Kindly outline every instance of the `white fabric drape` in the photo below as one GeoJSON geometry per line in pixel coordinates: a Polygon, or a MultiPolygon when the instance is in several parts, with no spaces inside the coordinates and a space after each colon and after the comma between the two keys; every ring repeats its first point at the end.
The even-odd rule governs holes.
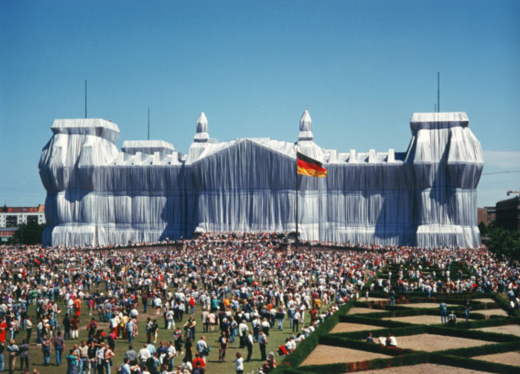
{"type": "MultiPolygon", "coordinates": [[[[43,149],[39,167],[42,181],[47,191],[46,208],[47,225],[43,240],[45,245],[103,245],[188,237],[196,230],[215,231],[248,231],[290,232],[295,230],[296,182],[294,144],[268,139],[244,139],[222,143],[195,143],[184,158],[165,142],[150,143],[153,149],[137,142],[128,144],[129,153],[119,152],[115,145],[119,132],[117,125],[101,120],[57,120],[52,128],[54,135],[43,149]]],[[[468,128],[465,113],[437,113],[428,115],[416,115],[411,119],[412,139],[407,153],[350,152],[345,154],[320,148],[313,141],[305,140],[298,143],[300,151],[323,162],[328,171],[327,178],[302,177],[298,192],[299,206],[298,219],[301,238],[320,241],[404,245],[417,245],[422,247],[453,246],[473,247],[481,244],[477,224],[476,188],[483,168],[481,145],[468,128]]]]}

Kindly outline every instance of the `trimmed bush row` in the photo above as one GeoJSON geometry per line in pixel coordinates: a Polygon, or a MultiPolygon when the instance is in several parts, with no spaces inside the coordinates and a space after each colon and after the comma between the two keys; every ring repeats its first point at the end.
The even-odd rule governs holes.
{"type": "Polygon", "coordinates": [[[512,335],[508,335],[495,333],[485,332],[476,330],[460,329],[447,328],[438,326],[428,326],[426,329],[428,333],[432,334],[448,336],[453,336],[463,338],[473,339],[480,340],[496,342],[507,342],[520,341],[520,337],[512,335]]]}
{"type": "Polygon", "coordinates": [[[310,354],[319,343],[319,338],[329,333],[339,321],[339,317],[346,314],[353,305],[351,301],[344,305],[334,314],[324,321],[316,330],[313,334],[312,334],[299,345],[296,350],[289,355],[285,356],[278,368],[273,371],[273,373],[277,373],[285,368],[297,368],[310,354]]]}
{"type": "Polygon", "coordinates": [[[449,355],[431,353],[430,358],[430,362],[437,364],[444,365],[460,367],[473,370],[490,372],[502,374],[516,374],[519,372],[519,368],[514,366],[507,365],[472,359],[468,358],[449,355]]]}
{"type": "Polygon", "coordinates": [[[301,372],[316,374],[344,373],[347,372],[347,363],[333,363],[335,364],[316,365],[312,365],[300,367],[296,371],[301,372]]]}
{"type": "Polygon", "coordinates": [[[444,328],[453,329],[471,329],[487,327],[500,326],[510,324],[520,324],[520,317],[510,318],[502,317],[500,318],[483,319],[476,321],[472,321],[459,323],[453,326],[447,325],[448,324],[443,325],[444,328]]]}
{"type": "Polygon", "coordinates": [[[520,340],[512,342],[475,347],[455,349],[443,351],[442,354],[446,355],[468,357],[478,356],[492,354],[497,354],[512,351],[516,351],[520,350],[520,340]]]}

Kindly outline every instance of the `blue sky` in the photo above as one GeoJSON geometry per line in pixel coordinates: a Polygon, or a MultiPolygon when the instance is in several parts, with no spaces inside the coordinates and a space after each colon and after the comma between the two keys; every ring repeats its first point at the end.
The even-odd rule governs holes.
{"type": "MultiPolygon", "coordinates": [[[[308,104],[313,120],[315,141],[324,148],[365,151],[369,149],[405,151],[411,138],[409,123],[412,113],[433,111],[436,100],[437,71],[441,71],[441,111],[466,111],[473,132],[482,143],[486,159],[485,173],[520,169],[520,1],[416,1],[129,1],[48,1],[2,0],[0,7],[0,202],[13,206],[44,204],[45,194],[37,170],[41,149],[51,137],[50,125],[55,118],[82,118],[84,114],[84,79],[88,80],[88,116],[114,120],[122,130],[119,145],[125,140],[147,139],[147,109],[151,108],[152,138],[170,141],[180,152],[187,152],[195,131],[195,121],[202,110],[208,116],[210,136],[227,141],[239,137],[268,137],[289,141],[297,140],[299,118],[308,104]]],[[[483,175],[479,189],[479,206],[490,205],[506,197],[505,190],[520,189],[520,173],[483,175]]]]}

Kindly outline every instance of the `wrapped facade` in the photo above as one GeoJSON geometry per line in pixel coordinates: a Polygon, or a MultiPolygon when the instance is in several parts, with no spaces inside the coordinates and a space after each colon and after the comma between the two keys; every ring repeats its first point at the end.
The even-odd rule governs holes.
{"type": "Polygon", "coordinates": [[[477,223],[477,187],[483,167],[482,147],[469,128],[466,113],[415,113],[411,120],[412,139],[407,152],[399,153],[392,149],[384,153],[351,151],[347,153],[324,149],[314,143],[311,118],[306,110],[300,121],[300,132],[296,144],[263,138],[240,139],[228,142],[217,142],[209,137],[207,119],[202,113],[197,123],[195,138],[186,156],[176,152],[172,144],[162,141],[125,141],[120,152],[115,145],[120,134],[116,124],[99,119],[56,120],[51,128],[54,134],[42,152],[39,166],[41,179],[47,191],[46,210],[47,225],[43,239],[44,245],[103,245],[185,238],[198,231],[235,232],[293,232],[296,227],[296,192],[298,196],[298,225],[301,239],[328,242],[410,245],[425,247],[475,247],[481,243],[477,223]],[[328,171],[327,178],[296,177],[295,144],[302,153],[322,162],[328,171]]]}

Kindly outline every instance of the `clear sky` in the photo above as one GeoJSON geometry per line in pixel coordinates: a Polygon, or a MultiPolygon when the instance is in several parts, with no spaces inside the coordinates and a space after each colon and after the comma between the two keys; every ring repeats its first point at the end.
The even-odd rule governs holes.
{"type": "MultiPolygon", "coordinates": [[[[151,109],[151,138],[172,142],[178,151],[186,153],[194,135],[196,119],[203,110],[208,118],[210,135],[222,141],[241,137],[267,137],[289,141],[297,141],[299,118],[308,104],[312,116],[315,141],[322,147],[347,152],[351,149],[386,151],[390,148],[405,152],[411,137],[409,122],[412,112],[433,112],[437,93],[437,71],[441,72],[441,111],[463,111],[468,114],[472,131],[481,142],[485,153],[485,173],[520,170],[520,1],[447,0],[443,1],[360,1],[213,1],[90,1],[1,0],[0,10],[0,202],[13,206],[36,205],[45,201],[45,191],[39,178],[38,165],[41,149],[51,137],[50,127],[56,118],[82,118],[84,114],[84,80],[88,79],[88,116],[110,119],[121,128],[120,142],[147,138],[147,109],[151,109]]],[[[479,186],[479,206],[490,205],[506,197],[506,190],[520,190],[520,173],[484,175],[479,186]]]]}

